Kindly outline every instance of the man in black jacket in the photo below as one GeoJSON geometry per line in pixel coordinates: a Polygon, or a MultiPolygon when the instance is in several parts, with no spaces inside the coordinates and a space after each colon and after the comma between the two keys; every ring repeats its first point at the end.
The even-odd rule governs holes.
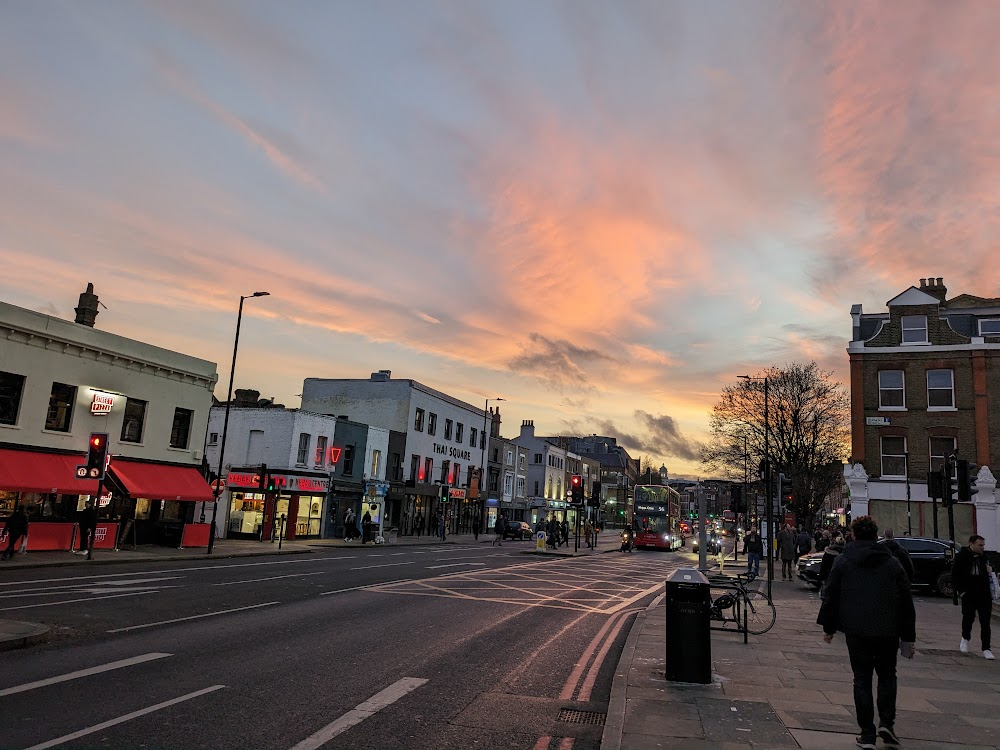
{"type": "Polygon", "coordinates": [[[904,570],[911,585],[914,577],[914,569],[912,561],[907,550],[902,547],[895,539],[893,530],[886,527],[883,531],[884,540],[883,545],[887,547],[895,558],[899,561],[904,570]]]}
{"type": "Polygon", "coordinates": [[[969,545],[962,548],[956,556],[953,566],[953,582],[962,599],[962,638],[960,642],[960,651],[967,654],[972,626],[977,614],[980,621],[982,649],[984,657],[989,660],[994,659],[991,649],[991,620],[992,600],[988,576],[993,574],[984,554],[985,540],[981,535],[972,535],[969,540],[969,545]]]}
{"type": "Polygon", "coordinates": [[[909,582],[901,565],[884,545],[878,544],[878,527],[868,515],[854,520],[851,525],[854,539],[836,559],[826,583],[825,596],[817,621],[825,631],[824,640],[829,644],[838,630],[844,632],[854,675],[853,687],[856,712],[861,734],[855,742],[859,747],[872,750],[876,748],[875,708],[872,691],[873,672],[878,674],[877,705],[880,723],[877,733],[889,747],[900,744],[894,732],[897,687],[896,674],[897,649],[907,658],[912,658],[915,639],[915,612],[909,582]]]}

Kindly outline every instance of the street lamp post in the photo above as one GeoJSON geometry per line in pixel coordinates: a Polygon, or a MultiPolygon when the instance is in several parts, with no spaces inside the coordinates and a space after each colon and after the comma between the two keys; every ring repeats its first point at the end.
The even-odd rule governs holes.
{"type": "Polygon", "coordinates": [[[766,502],[766,520],[768,532],[767,545],[768,570],[767,581],[767,596],[771,598],[771,588],[774,575],[773,569],[774,557],[773,543],[774,535],[773,501],[771,495],[771,463],[769,459],[769,381],[768,376],[760,377],[752,377],[748,375],[740,375],[739,378],[751,381],[763,381],[764,389],[764,475],[766,502]]]}
{"type": "Polygon", "coordinates": [[[247,296],[240,296],[234,346],[225,412],[219,459],[212,518],[212,526],[209,537],[207,554],[211,555],[213,551],[219,500],[222,490],[222,473],[224,465],[224,457],[231,404],[242,314],[244,300],[253,297],[269,296],[269,292],[259,291],[247,296]]]}
{"type": "Polygon", "coordinates": [[[480,498],[480,521],[484,523],[483,531],[485,534],[487,530],[485,526],[486,514],[486,479],[487,473],[486,469],[485,456],[488,409],[488,405],[490,401],[506,401],[501,397],[487,398],[484,407],[484,414],[483,431],[480,437],[481,447],[480,486],[479,488],[480,498]]]}

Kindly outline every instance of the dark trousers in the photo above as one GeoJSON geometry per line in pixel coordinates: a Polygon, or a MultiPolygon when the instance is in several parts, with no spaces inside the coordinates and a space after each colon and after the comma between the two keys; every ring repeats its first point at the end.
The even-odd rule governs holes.
{"type": "Polygon", "coordinates": [[[793,577],[793,560],[786,559],[782,558],[782,578],[785,579],[785,578],[792,579],[793,577]]]}
{"type": "Polygon", "coordinates": [[[92,538],[96,529],[80,527],[80,552],[89,552],[92,538]]]}
{"type": "Polygon", "coordinates": [[[992,611],[992,601],[989,595],[966,593],[961,597],[962,619],[962,637],[966,640],[971,640],[972,625],[977,615],[979,619],[982,645],[983,650],[991,650],[991,626],[990,622],[992,611]]]}
{"type": "Polygon", "coordinates": [[[874,721],[876,704],[873,698],[872,680],[873,672],[878,675],[877,704],[880,726],[892,728],[895,720],[897,688],[896,665],[899,639],[895,637],[871,637],[847,635],[846,639],[853,675],[853,692],[858,724],[861,730],[861,736],[873,741],[876,736],[874,721]]]}
{"type": "Polygon", "coordinates": [[[748,555],[748,567],[747,572],[751,573],[755,576],[759,575],[759,571],[761,555],[757,553],[751,552],[748,555]]]}
{"type": "Polygon", "coordinates": [[[22,535],[20,534],[15,535],[15,534],[8,532],[8,546],[1,559],[13,558],[16,553],[18,544],[22,535]]]}

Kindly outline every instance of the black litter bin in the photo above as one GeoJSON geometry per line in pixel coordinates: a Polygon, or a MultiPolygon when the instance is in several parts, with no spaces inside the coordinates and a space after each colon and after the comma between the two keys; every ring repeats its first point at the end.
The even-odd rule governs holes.
{"type": "Polygon", "coordinates": [[[665,607],[666,611],[666,680],[707,684],[712,682],[710,616],[711,598],[710,585],[707,579],[698,569],[682,568],[673,572],[666,581],[665,607]]]}

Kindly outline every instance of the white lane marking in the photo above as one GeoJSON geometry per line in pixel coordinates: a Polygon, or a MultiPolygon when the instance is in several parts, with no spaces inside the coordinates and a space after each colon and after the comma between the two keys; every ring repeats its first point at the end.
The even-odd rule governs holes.
{"type": "Polygon", "coordinates": [[[397,566],[406,565],[413,565],[414,563],[408,561],[406,562],[390,563],[350,568],[350,571],[364,570],[378,568],[397,566]]]}
{"type": "Polygon", "coordinates": [[[296,573],[278,576],[269,577],[254,579],[241,580],[212,584],[214,586],[220,586],[237,585],[241,584],[266,581],[297,577],[301,577],[322,574],[326,571],[317,571],[319,572],[296,573]]]}
{"type": "Polygon", "coordinates": [[[0,697],[28,691],[38,688],[83,677],[101,673],[158,659],[173,656],[169,653],[153,652],[127,659],[120,660],[77,671],[0,690],[0,697]]]}
{"type": "Polygon", "coordinates": [[[485,566],[487,563],[479,562],[464,562],[462,563],[456,563],[444,565],[426,566],[427,569],[432,569],[449,568],[465,566],[485,566]]]}
{"type": "Polygon", "coordinates": [[[108,633],[114,633],[125,632],[152,627],[197,619],[253,609],[279,604],[280,602],[275,601],[260,604],[208,613],[145,624],[110,630],[106,631],[108,633]]]}
{"type": "Polygon", "coordinates": [[[141,595],[153,593],[158,593],[154,590],[152,591],[141,591],[122,593],[106,596],[87,597],[82,599],[76,599],[57,602],[51,602],[10,607],[0,608],[0,611],[10,611],[31,608],[54,606],[73,603],[84,602],[91,602],[104,599],[120,598],[120,597],[141,595]]]}
{"type": "Polygon", "coordinates": [[[300,742],[290,750],[315,750],[348,729],[368,718],[386,706],[390,705],[418,687],[428,682],[426,678],[403,678],[360,704],[355,708],[300,742]]]}
{"type": "Polygon", "coordinates": [[[225,688],[225,685],[216,685],[166,701],[78,731],[31,747],[26,750],[45,750],[108,728],[173,705],[225,688]]]}
{"type": "Polygon", "coordinates": [[[318,595],[323,596],[344,593],[354,591],[365,590],[377,587],[397,584],[402,583],[409,582],[413,579],[397,579],[399,580],[380,583],[370,584],[331,591],[322,592],[318,595]]]}

